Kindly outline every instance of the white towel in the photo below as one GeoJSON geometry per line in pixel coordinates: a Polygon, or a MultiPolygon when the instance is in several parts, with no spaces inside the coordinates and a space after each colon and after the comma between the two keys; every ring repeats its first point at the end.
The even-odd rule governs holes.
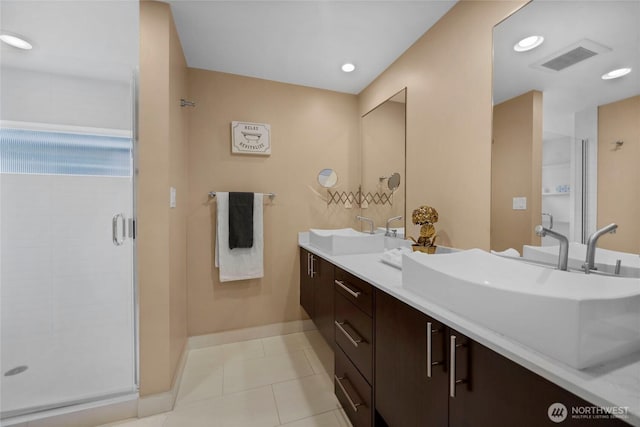
{"type": "Polygon", "coordinates": [[[264,242],[263,235],[263,194],[254,193],[253,236],[253,248],[238,248],[230,249],[228,244],[229,238],[229,192],[216,192],[217,216],[215,252],[215,266],[219,268],[220,282],[260,278],[264,276],[263,259],[264,242]]]}
{"type": "Polygon", "coordinates": [[[380,258],[380,261],[396,268],[402,269],[402,254],[412,254],[412,249],[405,247],[396,248],[384,251],[380,258]]]}

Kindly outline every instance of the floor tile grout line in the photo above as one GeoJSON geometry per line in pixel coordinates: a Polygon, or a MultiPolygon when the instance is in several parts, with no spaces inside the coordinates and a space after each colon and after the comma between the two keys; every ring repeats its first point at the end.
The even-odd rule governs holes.
{"type": "Polygon", "coordinates": [[[245,389],[239,390],[234,391],[229,393],[225,393],[223,388],[223,393],[221,397],[235,394],[247,391],[254,390],[268,386],[272,386],[278,384],[299,380],[305,378],[310,378],[308,377],[323,375],[321,374],[317,374],[312,371],[312,373],[291,378],[276,381],[268,383],[256,385],[245,389]]]}
{"type": "Polygon", "coordinates": [[[281,421],[280,427],[281,426],[287,427],[285,426],[288,425],[292,423],[301,421],[307,419],[316,417],[324,414],[331,413],[333,414],[335,419],[339,422],[340,420],[336,417],[334,412],[338,409],[333,408],[335,409],[332,409],[320,412],[307,416],[300,418],[293,419],[283,424],[281,421]]]}
{"type": "Polygon", "coordinates": [[[275,395],[275,391],[273,387],[273,384],[271,384],[270,387],[274,403],[276,409],[276,413],[278,418],[278,425],[282,425],[282,420],[280,414],[280,409],[279,411],[277,400],[275,395]]]}

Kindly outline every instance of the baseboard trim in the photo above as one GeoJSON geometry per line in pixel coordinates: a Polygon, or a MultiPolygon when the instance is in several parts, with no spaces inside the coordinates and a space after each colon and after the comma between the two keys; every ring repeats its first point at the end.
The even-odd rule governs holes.
{"type": "Polygon", "coordinates": [[[138,399],[137,414],[139,418],[150,416],[171,411],[175,404],[188,355],[188,340],[184,346],[172,383],[172,388],[168,391],[141,397],[138,399]]]}
{"type": "Polygon", "coordinates": [[[189,350],[199,349],[212,346],[269,337],[317,329],[310,319],[276,323],[267,325],[227,331],[203,335],[189,337],[187,345],[189,350]]]}

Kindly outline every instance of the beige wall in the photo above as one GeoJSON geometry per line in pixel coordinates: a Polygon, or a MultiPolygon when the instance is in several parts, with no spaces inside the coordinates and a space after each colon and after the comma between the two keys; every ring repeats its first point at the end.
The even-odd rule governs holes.
{"type": "Polygon", "coordinates": [[[186,126],[184,114],[178,105],[181,94],[186,94],[186,66],[174,26],[169,6],[163,3],[143,1],[140,5],[140,67],[138,172],[137,181],[137,213],[138,221],[137,252],[140,322],[140,394],[145,395],[167,391],[171,386],[177,364],[186,342],[186,164],[186,126]],[[170,185],[178,189],[178,207],[170,210],[168,202],[170,185]]]}
{"type": "Polygon", "coordinates": [[[316,184],[317,171],[330,166],[341,176],[337,190],[354,191],[360,181],[359,117],[398,91],[407,86],[407,205],[405,215],[421,204],[430,204],[440,211],[440,243],[460,247],[490,247],[491,68],[492,27],[526,2],[462,1],[357,97],[350,95],[201,70],[188,69],[188,98],[198,103],[196,109],[178,110],[175,105],[183,89],[183,60],[177,46],[168,5],[143,1],[141,8],[141,56],[139,216],[140,355],[142,395],[168,390],[184,336],[182,324],[186,314],[189,336],[297,319],[303,316],[299,305],[297,232],[310,228],[357,226],[353,219],[359,210],[326,205],[326,191],[316,184]],[[213,260],[215,205],[206,199],[208,191],[250,191],[278,193],[273,203],[265,205],[265,275],[264,279],[220,284],[213,260]],[[230,155],[230,122],[235,120],[271,123],[273,151],[270,157],[230,155]],[[168,186],[178,188],[178,209],[168,210],[168,186]],[[188,281],[187,310],[183,309],[184,292],[180,285],[185,273],[188,281]],[[175,141],[188,136],[188,150],[175,141]],[[188,253],[186,269],[182,263],[184,243],[188,253]],[[182,229],[186,217],[186,242],[182,229]],[[183,168],[186,154],[187,178],[183,168]]]}
{"type": "MultiPolygon", "coordinates": [[[[379,77],[360,94],[360,112],[364,113],[406,86],[407,90],[407,196],[406,216],[419,205],[427,204],[436,208],[441,216],[438,224],[439,244],[464,248],[478,247],[488,249],[490,245],[490,223],[492,87],[492,30],[495,25],[526,3],[525,1],[460,1],[422,37],[379,77]]],[[[420,229],[409,223],[406,233],[415,235],[420,229]]]]}
{"type": "Polygon", "coordinates": [[[356,226],[354,218],[358,210],[326,205],[326,191],[317,184],[317,173],[324,168],[333,168],[339,175],[338,190],[354,190],[359,182],[359,119],[356,96],[222,73],[189,68],[189,96],[198,106],[189,111],[189,122],[188,279],[188,335],[196,335],[299,319],[303,317],[299,302],[299,262],[296,233],[312,228],[356,226]],[[264,259],[265,277],[261,279],[220,283],[217,269],[213,267],[216,205],[206,197],[209,191],[276,192],[277,196],[272,203],[264,203],[264,259]],[[269,157],[231,154],[230,141],[230,125],[233,120],[271,124],[272,153],[269,157]]]}
{"type": "Polygon", "coordinates": [[[538,91],[531,91],[494,106],[493,115],[492,171],[491,230],[491,249],[500,251],[510,248],[514,248],[521,252],[523,245],[540,245],[540,239],[533,231],[534,227],[541,222],[541,191],[542,123],[542,93],[538,91]],[[513,197],[527,197],[527,210],[512,210],[513,197]]]}
{"type": "Polygon", "coordinates": [[[617,223],[619,228],[616,234],[603,236],[599,242],[599,246],[610,249],[640,254],[640,95],[598,107],[598,191],[597,224],[598,228],[613,222],[617,223]],[[616,149],[615,141],[624,141],[623,145],[616,149]]]}
{"type": "MultiPolygon", "coordinates": [[[[393,205],[385,204],[369,204],[367,208],[362,210],[362,215],[373,219],[376,227],[384,227],[388,218],[400,215],[404,216],[405,188],[405,103],[392,101],[387,101],[363,117],[361,122],[362,130],[362,187],[363,193],[391,194],[386,180],[380,181],[379,177],[388,176],[397,171],[401,177],[401,186],[393,194],[393,205]]],[[[403,227],[404,220],[390,223],[390,228],[403,227]]],[[[363,229],[367,229],[368,225],[363,225],[363,229]]]]}

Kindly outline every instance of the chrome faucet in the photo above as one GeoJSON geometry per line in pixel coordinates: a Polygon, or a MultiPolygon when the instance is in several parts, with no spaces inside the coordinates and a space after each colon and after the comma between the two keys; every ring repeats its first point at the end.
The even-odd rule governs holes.
{"type": "Polygon", "coordinates": [[[365,217],[361,216],[357,215],[359,216],[356,216],[356,219],[361,221],[366,222],[370,225],[370,229],[369,234],[374,234],[374,221],[370,218],[365,217]]]}
{"type": "Polygon", "coordinates": [[[596,245],[599,238],[605,234],[610,233],[614,233],[618,227],[616,223],[612,223],[596,231],[589,236],[587,244],[587,248],[585,264],[583,266],[585,273],[589,274],[591,270],[595,270],[595,257],[596,245]]]}
{"type": "Polygon", "coordinates": [[[392,221],[400,220],[403,219],[403,216],[398,216],[394,217],[387,219],[386,224],[386,229],[385,236],[390,237],[397,237],[397,232],[395,229],[392,234],[392,232],[390,232],[389,226],[392,221]]]}
{"type": "Polygon", "coordinates": [[[554,238],[558,240],[560,245],[559,252],[558,265],[558,269],[563,271],[567,271],[568,259],[568,238],[561,234],[546,228],[541,225],[537,225],[534,229],[535,234],[541,237],[545,237],[546,236],[554,238]]]}

